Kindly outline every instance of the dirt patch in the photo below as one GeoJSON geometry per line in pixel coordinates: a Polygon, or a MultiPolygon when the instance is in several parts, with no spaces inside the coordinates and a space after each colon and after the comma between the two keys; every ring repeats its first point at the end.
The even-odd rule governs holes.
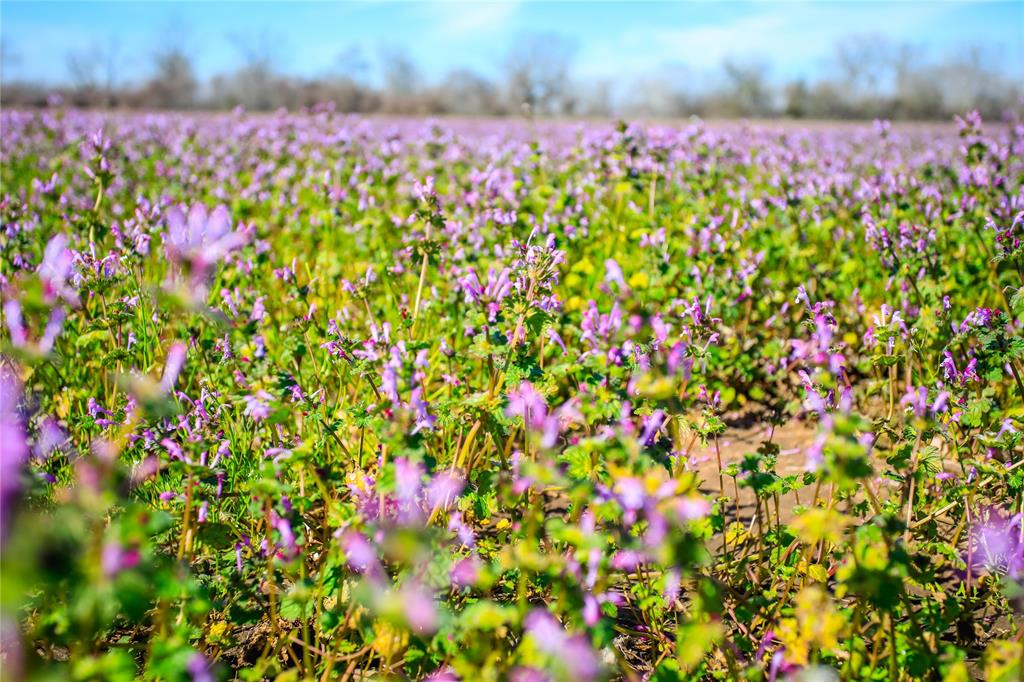
{"type": "MultiPolygon", "coordinates": [[[[739,423],[727,427],[726,432],[719,437],[717,447],[713,441],[695,450],[691,457],[701,478],[700,491],[711,497],[719,495],[719,476],[718,455],[724,468],[743,460],[745,456],[754,453],[765,441],[778,445],[779,451],[775,472],[781,476],[800,475],[806,471],[807,459],[806,452],[818,434],[814,424],[795,419],[780,425],[739,423]]],[[[754,521],[757,507],[754,491],[748,487],[737,486],[727,475],[724,479],[724,494],[731,499],[728,504],[734,509],[738,509],[738,520],[747,525],[754,521]]],[[[784,523],[792,519],[796,505],[809,503],[810,499],[802,499],[797,491],[778,496],[779,519],[784,523]]]]}

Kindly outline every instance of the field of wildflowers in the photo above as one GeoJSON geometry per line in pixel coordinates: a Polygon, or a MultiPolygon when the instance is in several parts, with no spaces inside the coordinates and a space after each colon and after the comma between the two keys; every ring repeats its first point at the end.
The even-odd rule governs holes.
{"type": "Polygon", "coordinates": [[[1024,657],[1024,382],[1024,125],[964,117],[944,128],[651,125],[357,119],[318,109],[301,115],[105,115],[53,108],[2,114],[0,444],[3,676],[8,679],[133,680],[545,680],[1020,679],[1024,657]]]}

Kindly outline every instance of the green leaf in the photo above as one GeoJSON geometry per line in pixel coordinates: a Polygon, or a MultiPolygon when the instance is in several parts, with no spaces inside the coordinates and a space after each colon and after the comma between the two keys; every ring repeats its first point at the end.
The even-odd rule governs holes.
{"type": "Polygon", "coordinates": [[[721,640],[724,634],[723,626],[717,622],[708,622],[704,623],[691,623],[680,625],[676,635],[677,662],[681,670],[688,671],[693,669],[704,657],[712,646],[721,640]]]}

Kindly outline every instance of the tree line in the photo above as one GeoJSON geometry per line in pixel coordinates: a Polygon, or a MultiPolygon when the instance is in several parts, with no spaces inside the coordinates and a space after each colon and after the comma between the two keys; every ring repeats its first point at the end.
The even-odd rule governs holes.
{"type": "MultiPolygon", "coordinates": [[[[303,108],[331,102],[338,111],[361,113],[485,116],[625,116],[734,118],[861,119],[943,119],[973,108],[991,119],[1021,107],[1024,97],[1022,85],[1000,68],[998,55],[980,48],[967,48],[935,58],[910,45],[898,45],[876,36],[854,36],[839,42],[817,78],[773,79],[770,64],[762,61],[727,60],[714,73],[698,72],[683,65],[669,64],[626,80],[576,77],[573,70],[575,51],[572,44],[557,35],[522,35],[505,54],[494,77],[470,68],[456,68],[434,82],[426,78],[405,49],[381,48],[373,63],[359,46],[342,50],[331,69],[316,77],[298,77],[279,67],[278,44],[267,37],[234,39],[239,57],[237,67],[203,81],[197,74],[192,54],[179,42],[153,52],[148,76],[135,82],[118,77],[125,58],[115,40],[67,53],[67,82],[56,87],[0,77],[0,99],[6,107],[44,106],[56,93],[68,104],[84,107],[175,110],[244,108],[256,111],[303,108]]],[[[4,63],[17,59],[5,45],[4,63]]]]}

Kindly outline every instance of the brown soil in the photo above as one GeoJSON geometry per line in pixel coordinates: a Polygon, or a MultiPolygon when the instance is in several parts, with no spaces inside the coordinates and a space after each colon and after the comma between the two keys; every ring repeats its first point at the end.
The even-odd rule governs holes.
{"type": "MultiPolygon", "coordinates": [[[[742,460],[744,456],[755,452],[762,443],[769,441],[780,448],[776,469],[779,476],[798,475],[806,471],[806,451],[817,435],[816,426],[795,419],[776,427],[759,423],[751,425],[741,423],[727,427],[726,432],[720,437],[717,444],[723,467],[742,460]]],[[[709,442],[707,446],[698,448],[694,454],[701,480],[700,491],[710,496],[719,494],[719,471],[715,443],[709,442]]],[[[750,522],[755,509],[755,495],[749,487],[739,487],[738,494],[741,521],[750,522]]],[[[807,504],[810,500],[800,500],[797,494],[788,494],[779,499],[781,521],[785,522],[792,518],[794,507],[801,502],[807,504]]],[[[732,480],[726,476],[724,494],[732,499],[737,497],[732,480]]]]}

